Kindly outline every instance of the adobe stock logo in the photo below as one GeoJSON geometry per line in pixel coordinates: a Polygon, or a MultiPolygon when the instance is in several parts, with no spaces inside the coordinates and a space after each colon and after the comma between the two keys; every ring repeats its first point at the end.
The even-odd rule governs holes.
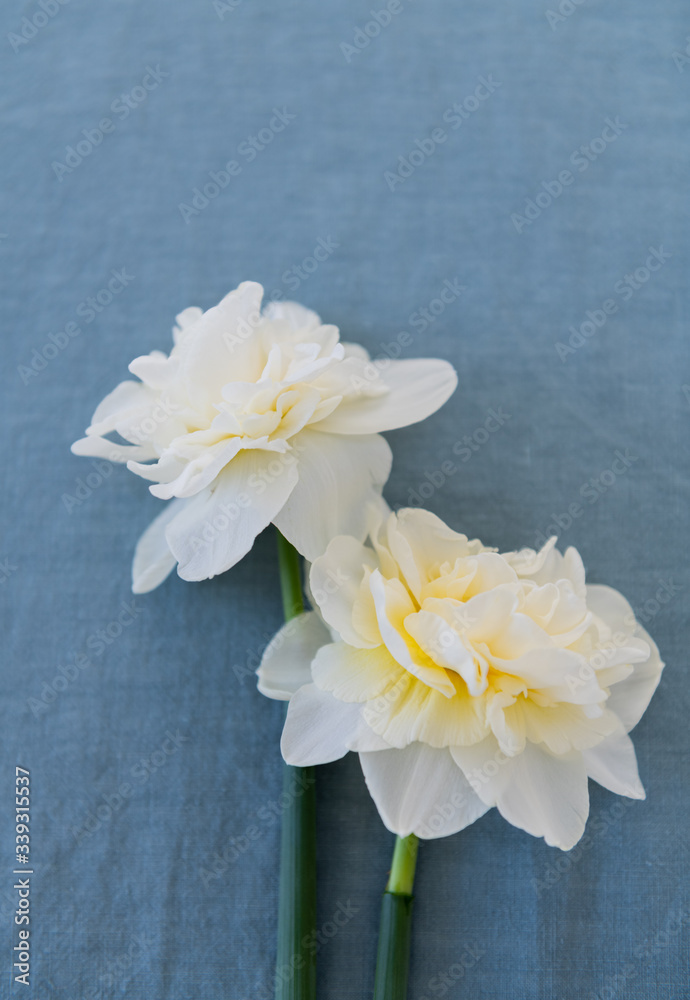
{"type": "Polygon", "coordinates": [[[37,35],[39,30],[46,26],[60,11],[62,7],[67,4],[70,0],[39,0],[38,6],[40,9],[35,11],[31,17],[23,17],[19,34],[11,32],[7,35],[8,41],[15,53],[18,53],[21,47],[28,44],[37,35]]]}
{"type": "Polygon", "coordinates": [[[532,225],[553,202],[560,198],[566,188],[574,184],[578,174],[586,172],[589,168],[629,126],[616,115],[615,120],[608,117],[604,120],[604,127],[599,135],[589,140],[588,144],[583,144],[572,152],[569,158],[570,165],[577,169],[577,174],[568,169],[562,169],[552,180],[542,180],[540,188],[533,198],[526,198],[521,212],[511,212],[511,221],[517,233],[521,235],[525,227],[532,225]]]}
{"type": "MultiPolygon", "coordinates": [[[[197,216],[230,184],[232,179],[242,173],[243,167],[239,159],[231,158],[217,171],[209,171],[207,181],[192,189],[190,201],[178,203],[178,209],[184,222],[188,225],[193,217],[197,216]]],[[[236,154],[248,163],[252,163],[263,150],[298,117],[297,113],[290,113],[285,106],[281,108],[273,107],[272,116],[264,127],[260,128],[257,133],[250,135],[237,146],[236,154]]]]}
{"type": "MultiPolygon", "coordinates": [[[[81,129],[81,137],[72,145],[66,145],[63,160],[53,160],[51,166],[57,179],[62,182],[65,176],[72,173],[103,143],[105,136],[115,132],[118,123],[107,117],[100,119],[97,126],[81,129]]],[[[149,93],[158,88],[163,80],[169,76],[168,72],[162,70],[159,63],[154,67],[148,65],[141,81],[128,92],[122,93],[111,102],[110,111],[120,121],[127,119],[133,110],[141,106],[148,98],[149,93]]]]}
{"type": "MultiPolygon", "coordinates": [[[[67,348],[71,341],[82,334],[82,328],[74,320],[65,324],[62,330],[47,334],[47,341],[40,347],[34,347],[31,355],[26,364],[17,365],[17,371],[24,385],[28,385],[33,378],[38,377],[59,354],[67,348]]],[[[117,271],[113,269],[110,277],[104,286],[76,306],[75,314],[83,320],[83,327],[92,323],[135,278],[123,268],[117,271]]]]}
{"type": "Polygon", "coordinates": [[[363,28],[356,27],[353,37],[352,44],[345,42],[340,42],[340,49],[347,63],[351,63],[354,56],[359,54],[370,45],[372,40],[380,35],[382,29],[390,25],[393,17],[398,15],[403,9],[401,0],[388,0],[386,7],[378,10],[371,9],[369,13],[373,19],[365,23],[363,28]]]}
{"type": "MultiPolygon", "coordinates": [[[[578,326],[570,325],[568,331],[570,335],[567,342],[558,341],[554,346],[562,364],[567,361],[568,357],[587,344],[607,323],[610,317],[619,311],[619,303],[613,298],[607,298],[600,304],[600,308],[586,310],[585,317],[578,326]]],[[[659,271],[673,255],[659,244],[658,248],[653,246],[648,246],[648,255],[643,263],[630,273],[626,273],[612,288],[622,302],[628,302],[650,279],[655,271],[659,271]]]]}
{"type": "Polygon", "coordinates": [[[503,84],[493,78],[493,74],[489,73],[488,77],[482,76],[477,77],[477,84],[472,92],[462,100],[454,103],[444,110],[441,117],[448,129],[439,126],[432,129],[426,138],[414,138],[414,148],[410,149],[405,157],[399,154],[396,169],[384,171],[383,178],[392,193],[409,178],[448,140],[450,131],[457,131],[503,84]]]}

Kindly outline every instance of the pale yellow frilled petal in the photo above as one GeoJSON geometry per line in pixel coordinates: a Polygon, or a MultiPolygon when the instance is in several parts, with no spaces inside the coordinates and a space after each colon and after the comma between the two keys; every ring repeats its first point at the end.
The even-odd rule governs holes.
{"type": "Polygon", "coordinates": [[[559,539],[555,535],[550,537],[543,547],[538,551],[528,548],[512,552],[504,553],[504,557],[520,578],[527,578],[531,581],[535,581],[537,573],[542,569],[549,555],[559,539]]]}
{"type": "Polygon", "coordinates": [[[404,623],[408,616],[415,611],[415,606],[408,592],[398,579],[385,581],[378,570],[374,570],[370,577],[369,583],[375,606],[378,625],[384,644],[393,658],[409,672],[448,697],[452,697],[455,692],[454,684],[443,667],[438,665],[437,661],[418,645],[414,638],[407,630],[404,623]]]}
{"type": "Polygon", "coordinates": [[[491,654],[489,658],[495,672],[492,676],[493,684],[500,684],[503,674],[521,681],[525,691],[538,692],[551,702],[560,702],[578,704],[595,704],[606,701],[607,696],[598,683],[596,672],[581,655],[572,651],[553,646],[534,649],[513,659],[502,659],[491,654]]]}
{"type": "Polygon", "coordinates": [[[325,644],[312,657],[311,675],[316,686],[333,694],[336,699],[345,702],[367,702],[385,695],[396,685],[404,673],[385,648],[380,646],[372,649],[354,647],[344,642],[325,644]]]}
{"type": "MultiPolygon", "coordinates": [[[[467,536],[453,531],[440,518],[428,511],[404,508],[388,520],[386,527],[387,544],[390,552],[412,594],[421,602],[425,593],[425,588],[440,575],[443,566],[454,567],[456,562],[478,554],[482,549],[481,543],[468,540],[467,536]]],[[[474,575],[476,568],[473,564],[468,571],[470,578],[474,575]]]]}
{"type": "Polygon", "coordinates": [[[415,741],[424,742],[436,748],[480,742],[490,732],[486,718],[486,706],[482,700],[470,697],[461,678],[455,680],[455,695],[451,698],[428,686],[405,670],[394,685],[383,695],[368,702],[363,709],[363,716],[369,726],[392,746],[402,748],[415,741]]]}
{"type": "MultiPolygon", "coordinates": [[[[429,611],[421,610],[406,617],[403,624],[406,631],[429,656],[437,666],[456,673],[464,680],[470,695],[479,696],[487,689],[489,664],[485,657],[479,656],[447,622],[444,618],[429,611]]],[[[452,685],[451,696],[455,694],[455,689],[452,685]]],[[[449,677],[448,684],[453,685],[449,677]]]]}

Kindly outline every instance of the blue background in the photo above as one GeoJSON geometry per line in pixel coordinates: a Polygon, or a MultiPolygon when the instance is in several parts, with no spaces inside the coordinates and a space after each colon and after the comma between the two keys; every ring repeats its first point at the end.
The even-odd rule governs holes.
{"type": "MultiPolygon", "coordinates": [[[[385,496],[395,506],[436,478],[427,505],[457,528],[503,549],[532,545],[558,516],[560,543],[579,547],[591,581],[611,583],[645,613],[668,668],[634,739],[648,799],[623,809],[612,794],[592,785],[591,847],[567,856],[510,827],[493,811],[460,835],[422,846],[418,871],[410,997],[688,998],[687,785],[689,687],[687,664],[690,375],[686,317],[690,63],[682,63],[690,22],[681,0],[587,0],[550,24],[545,0],[404,1],[391,23],[353,53],[356,31],[371,21],[371,3],[273,2],[90,3],[70,0],[24,41],[11,40],[41,8],[35,3],[7,4],[2,14],[3,199],[0,214],[4,330],[2,606],[0,889],[2,994],[65,999],[269,998],[274,957],[278,823],[265,818],[281,793],[281,707],[258,695],[251,672],[262,647],[281,621],[273,536],[267,531],[241,565],[217,580],[192,585],[173,578],[136,602],[136,619],[99,652],[95,634],[115,621],[129,594],[130,562],[136,539],[161,507],[140,480],[119,467],[103,476],[68,450],[134,356],[169,347],[173,315],[190,304],[209,307],[244,278],[305,303],[378,355],[405,330],[413,338],[401,355],[447,357],[459,371],[459,391],[429,422],[388,435],[396,458],[385,496]],[[32,770],[33,987],[10,987],[14,764],[32,770]],[[186,222],[179,207],[232,158],[242,166],[222,192],[186,222]],[[384,176],[439,126],[448,137],[392,192],[384,176]],[[77,309],[123,267],[133,280],[89,323],[77,309]],[[510,219],[568,168],[575,179],[524,228],[510,219]],[[454,129],[442,116],[489,75],[501,85],[454,129]],[[106,116],[116,127],[68,173],[54,166],[106,116]],[[269,124],[276,108],[296,116],[251,161],[238,147],[269,124]],[[124,119],[110,105],[142,82],[150,66],[167,74],[124,119]],[[609,298],[619,309],[567,355],[557,350],[609,298]],[[606,118],[618,119],[620,133],[580,172],[570,156],[602,135],[606,118]],[[426,329],[417,318],[449,279],[464,290],[426,329]],[[625,295],[616,285],[644,265],[652,246],[672,256],[625,295]],[[295,273],[321,238],[339,245],[295,290],[295,273]],[[90,649],[90,666],[49,694],[59,668],[90,649]],[[482,430],[492,408],[509,416],[491,435],[482,430]],[[456,445],[466,434],[478,445],[464,462],[456,445]],[[628,448],[626,473],[606,472],[628,448]],[[231,860],[209,881],[216,853],[231,860]],[[71,320],[82,333],[59,337],[71,320]]],[[[378,905],[393,845],[366,793],[356,756],[319,769],[319,923],[326,935],[339,904],[357,911],[319,951],[320,997],[366,998],[372,989],[378,905]]]]}

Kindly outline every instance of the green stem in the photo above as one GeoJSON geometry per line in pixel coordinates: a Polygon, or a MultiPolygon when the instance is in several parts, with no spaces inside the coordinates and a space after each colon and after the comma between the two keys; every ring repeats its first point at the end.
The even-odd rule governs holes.
{"type": "Polygon", "coordinates": [[[278,547],[279,571],[283,609],[285,621],[292,619],[304,611],[304,604],[302,586],[300,558],[296,550],[279,531],[277,537],[278,547]]]}
{"type": "MultiPolygon", "coordinates": [[[[316,1000],[316,950],[313,946],[316,928],[316,804],[314,767],[301,768],[284,765],[283,791],[287,804],[282,815],[279,897],[275,994],[276,1000],[316,1000]]],[[[278,547],[281,590],[285,620],[289,620],[304,611],[302,592],[300,558],[293,546],[278,532],[278,547]]]]}
{"type": "Polygon", "coordinates": [[[386,888],[387,893],[412,896],[418,849],[418,838],[412,834],[406,838],[396,837],[390,875],[386,888]]]}
{"type": "Polygon", "coordinates": [[[412,909],[413,898],[412,894],[418,849],[418,838],[413,834],[405,838],[396,837],[390,876],[383,896],[373,1000],[406,1000],[410,949],[412,909]]]}

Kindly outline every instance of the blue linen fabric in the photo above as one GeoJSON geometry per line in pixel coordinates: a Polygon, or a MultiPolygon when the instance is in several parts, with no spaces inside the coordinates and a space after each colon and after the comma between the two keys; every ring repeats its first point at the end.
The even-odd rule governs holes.
{"type": "MultiPolygon", "coordinates": [[[[667,672],[634,737],[647,800],[629,804],[592,784],[587,846],[564,854],[509,826],[494,810],[458,836],[421,845],[409,997],[681,1000],[688,989],[688,571],[690,360],[687,337],[689,18],[681,1],[480,0],[335,4],[246,0],[153,3],[34,0],[2,9],[2,120],[3,480],[0,835],[3,997],[263,1000],[271,995],[275,936],[281,772],[278,745],[283,710],[257,693],[252,675],[262,648],[281,620],[274,537],[266,531],[242,564],[216,580],[192,585],[175,577],[131,606],[130,561],[137,538],[161,507],[142,481],[119,467],[75,458],[68,449],[135,355],[169,347],[173,316],[189,304],[209,307],[245,278],[313,308],[379,357],[447,357],[459,370],[460,388],[444,408],[425,423],[388,435],[396,458],[385,496],[393,506],[422,502],[456,528],[503,549],[534,545],[553,531],[581,551],[591,581],[608,583],[626,594],[660,645],[667,672]],[[32,797],[31,988],[12,983],[14,765],[30,769],[32,797]]],[[[358,1000],[372,994],[379,903],[393,843],[367,794],[356,756],[318,769],[319,997],[358,1000]]]]}

